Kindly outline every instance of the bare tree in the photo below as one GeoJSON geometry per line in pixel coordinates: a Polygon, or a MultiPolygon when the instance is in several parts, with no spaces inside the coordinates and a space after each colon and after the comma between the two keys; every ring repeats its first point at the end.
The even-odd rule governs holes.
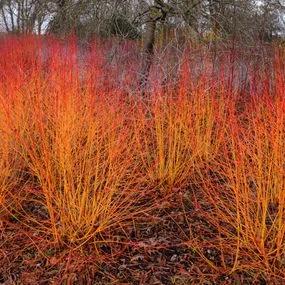
{"type": "Polygon", "coordinates": [[[167,14],[170,10],[170,7],[166,5],[163,1],[159,0],[155,0],[153,5],[150,5],[145,13],[146,14],[145,29],[144,41],[143,54],[144,54],[143,59],[141,70],[140,87],[143,93],[145,92],[145,88],[147,83],[152,62],[153,58],[154,51],[155,37],[156,27],[158,21],[165,21],[167,14]]]}
{"type": "Polygon", "coordinates": [[[6,32],[17,33],[29,33],[36,32],[40,34],[42,31],[42,26],[45,19],[46,14],[45,7],[45,2],[38,0],[2,0],[0,7],[0,14],[5,27],[6,32]]]}

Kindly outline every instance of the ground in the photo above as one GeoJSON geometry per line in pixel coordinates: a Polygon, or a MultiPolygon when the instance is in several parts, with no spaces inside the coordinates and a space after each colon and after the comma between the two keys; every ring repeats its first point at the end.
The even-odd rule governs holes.
{"type": "Polygon", "coordinates": [[[215,233],[193,205],[187,196],[177,193],[166,201],[162,199],[159,207],[137,220],[133,226],[118,230],[112,243],[103,242],[96,245],[97,250],[92,242],[80,248],[54,245],[46,237],[27,226],[23,224],[19,227],[19,222],[13,218],[7,219],[3,224],[0,240],[1,246],[0,257],[0,284],[91,284],[150,284],[156,285],[209,284],[279,284],[273,280],[268,283],[262,278],[251,277],[249,273],[239,272],[228,274],[222,268],[219,252],[213,248],[205,246],[204,255],[218,267],[218,271],[210,266],[193,247],[185,242],[194,228],[196,235],[204,235],[204,239],[209,239],[215,233]],[[182,205],[176,208],[172,205],[182,205]]]}

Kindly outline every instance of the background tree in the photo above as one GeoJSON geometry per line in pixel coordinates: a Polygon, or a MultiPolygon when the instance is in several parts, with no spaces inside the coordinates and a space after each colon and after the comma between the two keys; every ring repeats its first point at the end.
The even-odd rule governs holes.
{"type": "Polygon", "coordinates": [[[46,2],[38,0],[2,0],[0,6],[0,16],[6,32],[17,33],[30,33],[35,32],[40,34],[42,31],[43,25],[47,15],[46,6],[46,2]]]}
{"type": "Polygon", "coordinates": [[[44,33],[48,32],[64,36],[74,32],[80,37],[86,38],[96,35],[107,37],[114,36],[125,38],[138,38],[145,32],[149,34],[150,22],[156,21],[156,34],[168,27],[172,29],[184,29],[187,35],[193,39],[198,40],[205,34],[211,32],[217,36],[225,38],[229,37],[234,33],[240,37],[249,40],[258,37],[269,41],[273,35],[279,35],[284,27],[284,0],[176,0],[0,0],[0,22],[3,30],[10,32],[28,33],[29,32],[44,33]],[[156,14],[165,13],[155,20],[156,14]]]}

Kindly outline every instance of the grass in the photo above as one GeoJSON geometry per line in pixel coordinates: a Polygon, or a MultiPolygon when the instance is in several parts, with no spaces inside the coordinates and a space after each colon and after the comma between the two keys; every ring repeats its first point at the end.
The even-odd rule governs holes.
{"type": "Polygon", "coordinates": [[[10,201],[9,196],[11,196],[17,185],[17,162],[15,159],[13,152],[13,142],[7,134],[3,131],[1,134],[0,158],[0,170],[1,168],[0,175],[0,217],[6,215],[10,201]]]}
{"type": "MultiPolygon", "coordinates": [[[[229,120],[229,128],[227,133],[222,157],[216,160],[201,177],[204,199],[208,203],[208,207],[203,214],[209,224],[213,227],[216,235],[209,244],[221,253],[222,258],[220,266],[227,271],[233,272],[243,270],[254,272],[266,277],[282,275],[284,267],[285,246],[284,207],[284,185],[285,181],[284,170],[284,100],[282,92],[277,94],[266,94],[264,98],[253,99],[248,105],[244,116],[237,118],[236,113],[231,114],[229,120]],[[205,173],[213,173],[210,177],[205,173]]],[[[217,264],[213,264],[203,253],[200,248],[200,253],[214,268],[218,270],[217,264]]],[[[200,245],[193,243],[198,249],[205,241],[201,241],[200,245]]]]}
{"type": "MultiPolygon", "coordinates": [[[[166,192],[173,191],[173,188],[181,188],[186,187],[191,180],[191,175],[206,163],[210,161],[217,155],[223,134],[225,121],[225,116],[223,116],[223,103],[215,99],[212,94],[208,94],[200,90],[197,94],[184,92],[178,98],[166,97],[162,94],[156,94],[150,105],[146,109],[138,110],[136,119],[134,125],[137,150],[140,161],[142,178],[152,184],[165,190],[166,192]],[[221,123],[216,125],[216,119],[221,123]]],[[[145,184],[148,182],[141,182],[145,184]]]]}
{"type": "MultiPolygon", "coordinates": [[[[169,267],[176,270],[167,280],[190,285],[193,280],[211,280],[221,285],[224,277],[252,282],[284,282],[285,234],[285,196],[284,149],[285,145],[284,52],[276,50],[271,69],[252,72],[249,90],[235,88],[226,83],[231,81],[226,73],[227,59],[222,60],[222,69],[212,79],[208,64],[201,76],[195,77],[195,72],[187,63],[182,68],[178,85],[151,91],[146,102],[130,95],[136,76],[129,73],[124,82],[115,83],[120,70],[115,68],[110,72],[114,78],[101,80],[109,69],[104,56],[108,51],[96,44],[84,64],[80,60],[75,41],[64,44],[54,39],[43,40],[30,37],[12,37],[0,41],[0,135],[0,188],[1,252],[4,271],[0,275],[5,279],[17,267],[22,268],[22,280],[32,278],[45,278],[43,272],[27,276],[33,259],[47,264],[45,270],[58,266],[53,276],[58,283],[73,279],[74,274],[87,281],[91,268],[103,278],[98,268],[102,269],[108,281],[135,282],[134,272],[141,272],[140,263],[150,267],[153,261],[161,272],[169,267]],[[127,267],[128,260],[135,269],[118,277],[127,267]],[[19,249],[18,244],[26,244],[28,252],[19,249]],[[162,251],[159,262],[151,259],[162,251]],[[118,265],[124,258],[123,268],[118,265]]],[[[126,68],[134,69],[134,63],[128,63],[126,68]]],[[[155,76],[155,66],[151,79],[155,76]]]]}

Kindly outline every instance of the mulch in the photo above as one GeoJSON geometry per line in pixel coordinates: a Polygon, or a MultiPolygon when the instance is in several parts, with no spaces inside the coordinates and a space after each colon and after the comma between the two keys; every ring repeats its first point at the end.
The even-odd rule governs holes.
{"type": "MultiPolygon", "coordinates": [[[[90,241],[81,247],[77,248],[73,245],[58,246],[53,243],[51,238],[13,218],[6,219],[0,228],[0,285],[29,284],[97,284],[147,285],[218,284],[283,284],[273,280],[269,281],[246,272],[237,272],[229,275],[221,265],[220,253],[210,246],[204,248],[203,255],[215,265],[215,269],[187,242],[195,230],[195,236],[199,235],[206,240],[210,240],[216,233],[199,212],[189,198],[192,194],[185,195],[178,192],[166,201],[161,200],[160,206],[141,216],[128,226],[111,233],[113,242],[100,242],[90,241]]],[[[39,217],[43,217],[39,209],[30,204],[31,209],[38,212],[39,217]]],[[[107,235],[101,239],[108,239],[107,235]]]]}

